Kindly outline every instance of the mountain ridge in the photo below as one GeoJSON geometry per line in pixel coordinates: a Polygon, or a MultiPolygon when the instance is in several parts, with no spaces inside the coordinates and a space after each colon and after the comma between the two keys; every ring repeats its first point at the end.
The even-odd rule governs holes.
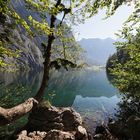
{"type": "Polygon", "coordinates": [[[88,63],[90,65],[105,65],[109,57],[110,56],[116,52],[116,49],[114,45],[113,47],[113,44],[116,40],[113,39],[108,37],[108,38],[103,39],[97,38],[83,38],[79,41],[77,41],[80,46],[86,51],[85,55],[85,59],[86,63],[88,63]]]}

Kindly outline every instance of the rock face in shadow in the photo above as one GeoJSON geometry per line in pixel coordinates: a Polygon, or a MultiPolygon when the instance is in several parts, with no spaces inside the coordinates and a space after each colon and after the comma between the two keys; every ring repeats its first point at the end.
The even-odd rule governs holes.
{"type": "Polygon", "coordinates": [[[17,137],[18,140],[28,139],[31,140],[44,140],[42,139],[49,140],[88,140],[88,134],[86,130],[83,126],[82,118],[81,118],[80,114],[75,111],[71,108],[58,108],[51,106],[52,107],[41,106],[43,105],[39,106],[34,110],[32,112],[29,117],[29,119],[28,123],[25,127],[23,131],[21,131],[17,137]]]}
{"type": "Polygon", "coordinates": [[[102,126],[97,126],[94,137],[95,140],[139,140],[140,138],[140,119],[139,117],[135,115],[131,115],[129,118],[124,121],[123,119],[123,121],[119,120],[114,121],[112,120],[109,122],[107,126],[101,125],[102,126]]]}
{"type": "Polygon", "coordinates": [[[121,140],[126,139],[130,139],[139,140],[140,138],[140,119],[139,117],[135,115],[130,115],[132,116],[128,117],[129,118],[125,120],[127,121],[114,121],[109,123],[108,126],[110,130],[110,132],[116,136],[121,140]]]}
{"type": "MultiPolygon", "coordinates": [[[[15,28],[10,27],[13,25],[12,18],[11,20],[9,16],[8,18],[10,19],[6,19],[6,23],[4,24],[3,25],[0,21],[0,38],[6,42],[6,45],[3,47],[9,48],[14,51],[17,50],[18,50],[19,57],[11,56],[12,57],[5,56],[0,58],[5,62],[13,65],[7,66],[7,70],[25,69],[27,70],[30,69],[35,69],[39,70],[43,68],[43,63],[44,59],[40,48],[39,47],[38,42],[26,32],[25,31],[20,25],[15,25],[15,28]]],[[[24,7],[20,7],[21,9],[24,7]]],[[[17,8],[16,6],[15,9],[17,8]]],[[[12,8],[14,8],[13,6],[12,8]]],[[[20,14],[19,12],[18,14],[20,14]]]]}

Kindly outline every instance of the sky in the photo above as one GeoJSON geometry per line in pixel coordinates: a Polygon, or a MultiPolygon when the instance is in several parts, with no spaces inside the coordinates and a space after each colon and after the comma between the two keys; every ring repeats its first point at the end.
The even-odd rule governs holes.
{"type": "Polygon", "coordinates": [[[99,38],[104,39],[109,37],[110,38],[115,39],[119,38],[113,33],[117,33],[121,28],[124,22],[129,16],[132,12],[133,11],[133,7],[131,6],[123,6],[119,7],[115,14],[109,18],[105,20],[102,19],[105,18],[105,10],[101,10],[98,14],[91,18],[87,20],[84,24],[80,24],[80,25],[74,27],[73,29],[76,40],[81,40],[83,38],[99,38]]]}

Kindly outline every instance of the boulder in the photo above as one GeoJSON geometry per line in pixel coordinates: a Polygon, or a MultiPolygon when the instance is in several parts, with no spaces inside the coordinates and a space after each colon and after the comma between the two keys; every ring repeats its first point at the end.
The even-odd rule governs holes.
{"type": "Polygon", "coordinates": [[[118,137],[118,138],[125,139],[130,139],[139,140],[140,138],[140,118],[138,116],[132,115],[128,117],[129,118],[124,121],[118,120],[120,121],[115,121],[109,122],[108,126],[111,133],[118,137]]]}
{"type": "Polygon", "coordinates": [[[94,137],[95,140],[104,140],[104,135],[102,134],[96,134],[94,137]]]}
{"type": "Polygon", "coordinates": [[[140,118],[137,116],[133,115],[129,117],[126,122],[126,127],[127,125],[128,131],[127,132],[132,135],[132,136],[134,140],[139,140],[140,138],[140,118]]]}
{"type": "Polygon", "coordinates": [[[17,136],[17,140],[43,140],[45,137],[47,133],[45,132],[43,132],[35,131],[28,134],[27,135],[27,131],[25,130],[24,130],[17,136]]]}
{"type": "Polygon", "coordinates": [[[82,119],[79,113],[78,113],[74,110],[71,108],[57,108],[52,106],[40,105],[35,109],[33,110],[29,116],[29,120],[27,124],[24,128],[26,130],[24,130],[19,134],[17,139],[20,140],[88,140],[88,134],[86,130],[82,125],[82,119]]]}
{"type": "Polygon", "coordinates": [[[86,129],[82,126],[78,126],[77,129],[76,134],[76,138],[82,140],[88,140],[88,135],[86,129]]]}
{"type": "Polygon", "coordinates": [[[26,127],[28,130],[29,131],[45,131],[45,132],[49,131],[53,129],[59,130],[70,131],[75,131],[78,126],[81,125],[82,125],[82,119],[79,113],[78,113],[71,108],[57,108],[52,106],[48,107],[44,105],[45,106],[39,106],[34,110],[32,112],[29,117],[29,119],[28,123],[26,127]]]}
{"type": "Polygon", "coordinates": [[[50,130],[44,139],[45,140],[75,140],[75,138],[74,134],[70,133],[71,132],[66,132],[59,130],[51,130],[51,132],[50,130]]]}

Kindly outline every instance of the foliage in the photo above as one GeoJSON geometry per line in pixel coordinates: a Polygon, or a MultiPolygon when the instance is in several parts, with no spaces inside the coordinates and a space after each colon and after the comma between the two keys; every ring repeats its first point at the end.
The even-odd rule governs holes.
{"type": "Polygon", "coordinates": [[[5,47],[3,46],[5,46],[2,42],[1,40],[0,43],[0,67],[6,67],[13,64],[6,63],[4,60],[4,58],[5,56],[10,57],[15,57],[15,58],[19,57],[19,52],[20,51],[16,50],[15,51],[9,48],[5,47]]]}
{"type": "Polygon", "coordinates": [[[66,70],[68,70],[69,67],[74,68],[78,67],[77,66],[76,64],[71,62],[71,61],[65,59],[59,58],[57,58],[57,59],[53,61],[50,63],[50,67],[55,67],[56,69],[60,69],[62,65],[66,70]]]}
{"type": "Polygon", "coordinates": [[[61,25],[61,32],[62,34],[56,38],[53,44],[52,49],[52,60],[54,60],[58,58],[62,58],[70,61],[73,63],[78,64],[78,62],[79,60],[81,64],[83,58],[82,53],[83,55],[84,51],[76,41],[72,33],[71,28],[64,24],[65,25],[61,25]]]}
{"type": "MultiPolygon", "coordinates": [[[[27,22],[19,16],[17,12],[13,11],[15,10],[9,7],[9,0],[0,0],[0,25],[1,29],[5,29],[9,30],[9,28],[13,29],[13,24],[18,25],[16,24],[21,24],[26,30],[27,32],[31,34],[30,26],[28,26],[27,22]],[[7,18],[12,19],[11,21],[13,22],[9,23],[6,22],[7,18]]],[[[4,30],[0,32],[0,68],[6,68],[6,67],[14,65],[15,64],[13,64],[6,62],[4,58],[7,57],[12,57],[16,58],[19,57],[19,50],[14,50],[16,49],[9,48],[11,42],[10,42],[8,38],[10,35],[9,36],[9,31],[5,31],[4,30]]]]}
{"type": "Polygon", "coordinates": [[[116,78],[115,81],[115,83],[120,90],[124,92],[139,92],[140,90],[140,62],[139,64],[140,60],[140,40],[138,39],[137,39],[133,42],[128,42],[125,44],[125,48],[122,49],[126,52],[127,52],[128,56],[129,56],[129,60],[124,63],[122,63],[118,60],[116,60],[115,68],[112,69],[113,76],[114,74],[116,78]]]}
{"type": "Polygon", "coordinates": [[[17,105],[17,103],[19,103],[26,99],[29,95],[30,97],[31,90],[29,86],[23,86],[21,83],[16,85],[16,86],[13,84],[6,85],[4,84],[0,81],[1,82],[0,85],[0,89],[2,94],[0,94],[0,103],[2,107],[6,107],[7,108],[17,105]]]}
{"type": "Polygon", "coordinates": [[[116,42],[115,46],[116,44],[118,51],[118,52],[115,58],[115,61],[113,65],[114,68],[111,69],[112,74],[115,76],[114,82],[116,86],[120,89],[120,91],[127,93],[129,92],[132,93],[139,94],[140,90],[140,2],[138,1],[136,1],[135,10],[125,23],[123,28],[120,32],[122,33],[118,36],[126,40],[123,42],[116,42]],[[123,55],[121,56],[120,57],[119,52],[123,52],[123,55]],[[125,55],[127,56],[125,59],[125,55]]]}

